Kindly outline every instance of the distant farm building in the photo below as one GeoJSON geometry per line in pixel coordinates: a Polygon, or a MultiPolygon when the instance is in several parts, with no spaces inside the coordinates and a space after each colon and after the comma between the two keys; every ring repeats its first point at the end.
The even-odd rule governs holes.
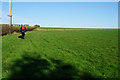
{"type": "Polygon", "coordinates": [[[29,24],[12,24],[12,26],[29,26],[29,24]]]}

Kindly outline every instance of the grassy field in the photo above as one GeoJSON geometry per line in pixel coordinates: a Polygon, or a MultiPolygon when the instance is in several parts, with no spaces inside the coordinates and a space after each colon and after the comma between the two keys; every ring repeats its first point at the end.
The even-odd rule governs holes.
{"type": "Polygon", "coordinates": [[[41,27],[38,29],[87,29],[85,28],[65,28],[53,27],[41,27]]]}
{"type": "Polygon", "coordinates": [[[117,30],[115,28],[111,29],[101,28],[65,28],[53,27],[41,27],[37,29],[68,29],[77,30],[75,29],[82,30],[117,30]]]}
{"type": "Polygon", "coordinates": [[[21,35],[22,34],[17,34],[7,35],[2,37],[2,60],[3,78],[11,78],[9,79],[18,78],[42,78],[46,79],[51,78],[51,79],[55,78],[68,79],[77,79],[82,78],[80,79],[91,78],[118,78],[118,30],[82,30],[76,31],[72,30],[74,31],[35,31],[27,32],[25,36],[25,41],[17,37],[21,35]]]}
{"type": "Polygon", "coordinates": [[[71,29],[69,28],[64,28],[52,27],[40,27],[40,29],[71,29]]]}

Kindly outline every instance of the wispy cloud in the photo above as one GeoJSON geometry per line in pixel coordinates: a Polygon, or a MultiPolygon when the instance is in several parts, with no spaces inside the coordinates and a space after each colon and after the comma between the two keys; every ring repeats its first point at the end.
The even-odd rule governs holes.
{"type": "MultiPolygon", "coordinates": [[[[13,0],[13,2],[119,2],[120,0],[13,0]]],[[[0,0],[3,2],[8,2],[10,0],[0,0]]]]}
{"type": "MultiPolygon", "coordinates": [[[[34,25],[34,23],[35,23],[32,19],[19,16],[18,16],[15,14],[13,14],[12,19],[12,23],[15,24],[25,24],[34,25]]],[[[8,24],[9,23],[9,19],[8,14],[10,13],[3,11],[1,12],[0,13],[2,13],[2,24],[8,24]]]]}
{"type": "Polygon", "coordinates": [[[17,23],[18,24],[27,24],[34,25],[34,21],[32,19],[19,16],[18,16],[14,14],[13,15],[13,24],[17,23]]]}

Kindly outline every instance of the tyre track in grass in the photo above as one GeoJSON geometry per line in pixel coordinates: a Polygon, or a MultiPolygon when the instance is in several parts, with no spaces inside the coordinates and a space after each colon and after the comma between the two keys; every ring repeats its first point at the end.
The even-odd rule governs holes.
{"type": "Polygon", "coordinates": [[[33,43],[33,42],[29,36],[28,37],[28,38],[30,42],[33,46],[36,51],[40,49],[33,43]]]}
{"type": "Polygon", "coordinates": [[[70,53],[74,55],[75,56],[77,56],[77,54],[76,54],[72,51],[68,49],[63,48],[51,43],[49,43],[51,42],[45,39],[43,40],[46,42],[52,46],[53,46],[60,50],[68,53],[69,54],[70,53]]]}

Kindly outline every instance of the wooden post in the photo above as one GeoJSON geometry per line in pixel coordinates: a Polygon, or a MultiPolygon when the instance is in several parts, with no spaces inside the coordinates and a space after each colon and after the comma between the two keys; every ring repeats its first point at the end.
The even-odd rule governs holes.
{"type": "Polygon", "coordinates": [[[11,34],[11,30],[12,22],[12,13],[11,15],[12,7],[12,0],[9,0],[9,34],[11,34]]]}

